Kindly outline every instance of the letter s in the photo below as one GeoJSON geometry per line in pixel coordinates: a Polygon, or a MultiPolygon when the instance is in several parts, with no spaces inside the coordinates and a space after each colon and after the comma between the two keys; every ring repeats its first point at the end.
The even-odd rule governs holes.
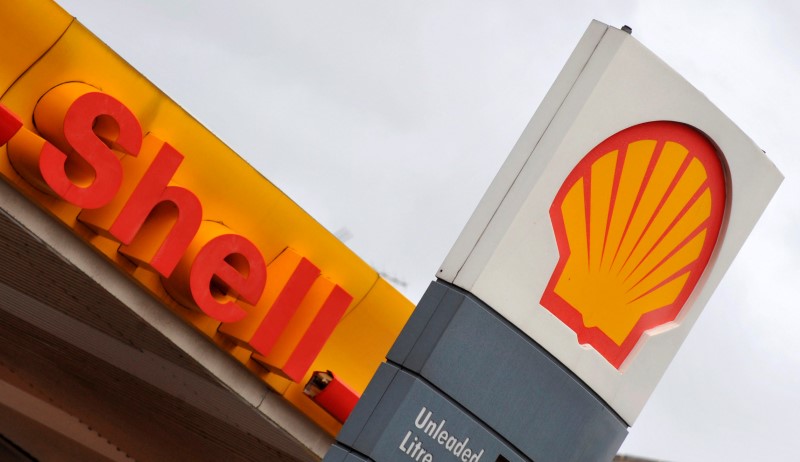
{"type": "Polygon", "coordinates": [[[98,208],[110,202],[116,194],[122,182],[122,166],[112,148],[137,157],[142,143],[142,130],[140,124],[132,112],[118,100],[85,84],[72,82],[60,85],[47,92],[40,100],[34,110],[34,119],[38,132],[55,146],[46,146],[40,151],[38,164],[41,176],[52,192],[76,206],[89,209],[98,208]]]}

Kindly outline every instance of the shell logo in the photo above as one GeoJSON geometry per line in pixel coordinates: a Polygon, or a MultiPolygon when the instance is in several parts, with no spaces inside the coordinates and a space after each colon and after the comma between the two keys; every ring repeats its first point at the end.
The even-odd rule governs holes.
{"type": "Polygon", "coordinates": [[[580,343],[590,345],[618,370],[646,331],[675,320],[697,283],[708,263],[720,232],[726,201],[725,177],[717,150],[705,136],[695,129],[680,123],[659,121],[640,124],[621,131],[602,142],[585,156],[569,175],[557,194],[549,211],[560,257],[540,303],[575,332],[580,343]]]}

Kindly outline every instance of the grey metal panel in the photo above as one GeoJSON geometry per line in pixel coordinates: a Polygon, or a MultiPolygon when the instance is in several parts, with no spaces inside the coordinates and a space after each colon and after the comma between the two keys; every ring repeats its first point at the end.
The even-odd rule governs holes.
{"type": "Polygon", "coordinates": [[[372,459],[367,458],[355,453],[350,452],[344,462],[372,462],[372,459]]]}
{"type": "Polygon", "coordinates": [[[361,433],[381,399],[382,399],[397,372],[397,368],[391,367],[383,367],[386,365],[381,364],[345,423],[337,436],[337,441],[347,446],[354,447],[356,439],[361,433]]]}
{"type": "Polygon", "coordinates": [[[391,365],[385,364],[380,368],[396,370],[396,375],[360,434],[353,449],[377,461],[386,462],[416,460],[463,460],[467,462],[494,461],[501,457],[510,462],[521,462],[529,460],[516,451],[494,432],[424,381],[391,365]],[[429,459],[422,454],[429,453],[429,459]]]}
{"type": "Polygon", "coordinates": [[[387,359],[393,362],[400,363],[404,362],[433,315],[441,300],[448,291],[446,286],[432,282],[428,288],[398,337],[391,348],[387,355],[387,359]]]}
{"type": "Polygon", "coordinates": [[[447,287],[448,294],[441,300],[454,300],[455,293],[463,297],[455,313],[452,306],[446,306],[441,317],[449,320],[441,334],[426,331],[416,344],[431,345],[427,355],[403,362],[402,366],[416,372],[500,434],[518,449],[538,462],[561,462],[595,460],[611,460],[627,434],[627,426],[609,407],[569,371],[536,344],[472,295],[437,281],[447,287]]]}
{"type": "Polygon", "coordinates": [[[323,458],[323,462],[344,462],[350,452],[350,451],[338,445],[334,444],[330,448],[323,458]]]}
{"type": "Polygon", "coordinates": [[[464,299],[464,295],[457,291],[453,290],[447,290],[421,334],[417,339],[412,349],[403,363],[405,367],[414,370],[420,369],[435,346],[439,338],[447,328],[453,316],[458,310],[460,305],[464,299]]]}
{"type": "Polygon", "coordinates": [[[416,379],[411,374],[403,373],[393,365],[383,363],[380,368],[389,369],[394,369],[396,373],[391,383],[382,397],[380,402],[371,415],[369,420],[362,431],[359,435],[352,447],[360,452],[364,454],[371,455],[374,450],[375,446],[387,430],[386,427],[389,423],[396,410],[396,404],[404,401],[406,395],[416,379]]]}
{"type": "Polygon", "coordinates": [[[334,444],[325,456],[322,462],[372,462],[372,460],[362,455],[352,451],[345,447],[334,444]]]}

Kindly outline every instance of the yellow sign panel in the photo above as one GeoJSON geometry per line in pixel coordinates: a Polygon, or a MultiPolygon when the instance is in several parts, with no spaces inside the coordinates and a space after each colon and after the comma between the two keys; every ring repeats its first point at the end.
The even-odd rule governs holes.
{"type": "Polygon", "coordinates": [[[2,111],[0,122],[8,136],[0,148],[0,176],[83,238],[161,302],[247,366],[332,435],[341,425],[301,393],[313,370],[331,370],[357,391],[363,391],[414,307],[342,243],[268,181],[65,12],[48,0],[4,3],[0,17],[0,84],[2,111]]]}

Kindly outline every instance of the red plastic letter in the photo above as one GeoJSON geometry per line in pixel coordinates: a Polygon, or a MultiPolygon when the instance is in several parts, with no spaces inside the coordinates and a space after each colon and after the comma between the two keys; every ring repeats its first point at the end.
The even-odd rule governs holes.
{"type": "Polygon", "coordinates": [[[238,297],[252,305],[257,303],[263,292],[266,281],[266,265],[260,252],[250,241],[241,236],[233,234],[224,234],[209,241],[199,252],[191,267],[190,280],[191,295],[196,305],[209,316],[222,322],[235,322],[245,317],[247,313],[235,303],[238,297]]]}
{"type": "Polygon", "coordinates": [[[138,154],[142,140],[141,126],[131,111],[119,101],[108,95],[97,91],[81,94],[62,112],[65,100],[74,94],[74,84],[66,84],[49,91],[38,104],[35,113],[37,126],[45,138],[53,142],[59,149],[42,149],[39,160],[39,166],[43,179],[56,195],[79,207],[89,209],[98,208],[111,201],[119,188],[122,178],[122,166],[110,146],[134,156],[138,154]],[[74,151],[77,157],[72,158],[70,150],[74,151]],[[59,125],[61,113],[64,117],[59,125]]]}
{"type": "Polygon", "coordinates": [[[296,382],[299,382],[308,370],[346,311],[353,299],[351,295],[339,286],[336,285],[320,309],[316,316],[282,369],[285,374],[296,382]]]}
{"type": "Polygon", "coordinates": [[[131,244],[148,219],[154,220],[155,231],[137,239],[133,246],[123,247],[120,251],[138,261],[147,263],[160,274],[167,277],[171,274],[197,232],[202,219],[202,207],[200,201],[190,190],[177,186],[167,186],[183,159],[182,155],[168,144],[164,143],[153,161],[110,228],[109,233],[124,244],[131,244]],[[177,214],[165,210],[155,211],[158,205],[166,202],[174,206],[177,214]],[[163,238],[165,231],[162,222],[172,226],[167,235],[163,238]]]}
{"type": "Polygon", "coordinates": [[[288,325],[303,299],[307,294],[315,281],[320,274],[320,270],[306,258],[302,258],[292,274],[286,284],[254,333],[248,343],[254,350],[263,355],[267,355],[288,325]]]}
{"type": "Polygon", "coordinates": [[[22,126],[22,122],[14,113],[9,110],[4,105],[0,104],[0,146],[5,145],[19,130],[22,126]]]}

